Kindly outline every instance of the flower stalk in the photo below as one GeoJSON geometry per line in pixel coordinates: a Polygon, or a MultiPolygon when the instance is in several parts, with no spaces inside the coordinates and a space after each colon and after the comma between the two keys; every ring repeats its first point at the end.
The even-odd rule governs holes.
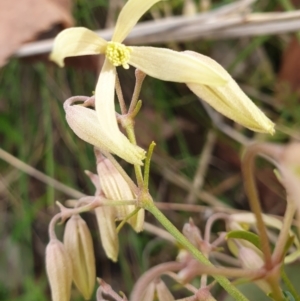
{"type": "MultiPolygon", "coordinates": [[[[176,240],[190,252],[198,261],[207,266],[213,267],[212,263],[192,244],[185,238],[182,234],[166,217],[155,205],[152,201],[146,199],[141,202],[144,209],[148,211],[155,216],[155,217],[176,240]]],[[[249,301],[237,288],[233,286],[227,278],[223,276],[215,275],[214,277],[219,284],[236,300],[243,301],[249,301]]]]}

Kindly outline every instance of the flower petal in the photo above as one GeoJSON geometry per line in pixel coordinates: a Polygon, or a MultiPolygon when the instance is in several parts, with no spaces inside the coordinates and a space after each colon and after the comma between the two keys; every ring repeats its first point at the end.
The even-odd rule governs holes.
{"type": "Polygon", "coordinates": [[[230,78],[229,74],[225,74],[218,69],[215,69],[211,63],[211,59],[208,60],[206,56],[201,56],[200,58],[191,56],[185,53],[163,48],[145,47],[131,47],[132,51],[129,60],[129,64],[139,69],[150,76],[163,80],[185,83],[193,83],[215,85],[224,85],[230,78]]]}
{"type": "MultiPolygon", "coordinates": [[[[269,119],[266,116],[244,93],[233,79],[224,68],[215,61],[207,57],[205,58],[215,70],[225,77],[229,78],[228,84],[221,86],[213,86],[191,83],[187,83],[187,85],[191,90],[194,93],[199,97],[207,102],[215,109],[224,115],[238,123],[254,131],[260,132],[264,132],[272,134],[274,133],[274,123],[269,119]]],[[[203,57],[203,55],[189,51],[186,54],[199,58],[203,57]]]]}
{"type": "Polygon", "coordinates": [[[150,8],[156,3],[161,0],[128,0],[127,2],[119,14],[114,33],[112,39],[112,41],[121,43],[127,36],[131,30],[146,11],[150,8]]]}
{"type": "Polygon", "coordinates": [[[102,67],[96,87],[95,92],[95,107],[99,121],[98,121],[101,127],[106,128],[106,131],[112,133],[119,132],[119,129],[116,118],[114,98],[115,94],[116,69],[109,61],[110,60],[106,59],[102,67]]]}
{"type": "MultiPolygon", "coordinates": [[[[119,172],[114,166],[109,159],[105,158],[100,152],[96,150],[95,152],[97,164],[97,170],[98,176],[93,180],[100,182],[95,185],[96,187],[100,186],[106,198],[113,200],[132,200],[137,199],[135,195],[131,190],[128,184],[123,177],[119,172]]],[[[145,213],[144,209],[140,209],[137,214],[133,216],[127,221],[133,228],[137,232],[141,232],[144,227],[144,217],[145,213]]],[[[137,207],[133,205],[126,205],[122,206],[115,206],[116,216],[116,220],[122,220],[132,213],[137,207]]],[[[92,180],[93,181],[92,177],[90,176],[92,180]]]]}
{"type": "Polygon", "coordinates": [[[71,101],[67,100],[64,105],[64,107],[66,114],[66,118],[68,123],[71,128],[79,138],[97,147],[101,150],[108,151],[115,154],[119,156],[128,162],[132,164],[137,164],[142,165],[142,161],[141,161],[144,157],[144,150],[136,146],[131,144],[128,139],[125,139],[125,144],[121,141],[110,136],[110,133],[107,132],[106,128],[101,127],[98,121],[97,113],[93,110],[84,107],[79,105],[72,105],[71,101]]]}
{"type": "Polygon", "coordinates": [[[115,223],[115,207],[105,206],[107,207],[99,207],[95,209],[95,212],[99,228],[102,245],[108,258],[109,258],[115,262],[117,261],[118,254],[119,250],[119,245],[118,236],[115,223]]]}
{"type": "Polygon", "coordinates": [[[106,59],[102,68],[98,81],[96,88],[95,95],[95,103],[99,126],[111,142],[109,146],[109,151],[114,153],[130,163],[135,164],[142,165],[142,161],[145,157],[145,151],[141,148],[137,146],[132,144],[128,139],[120,130],[118,126],[115,113],[114,94],[115,85],[116,71],[115,67],[106,59]]]}
{"type": "Polygon", "coordinates": [[[52,51],[50,55],[50,59],[55,62],[61,67],[65,66],[64,65],[64,59],[71,56],[92,55],[103,53],[105,49],[107,42],[103,39],[99,37],[96,33],[83,27],[77,27],[66,29],[59,33],[55,39],[52,51]]]}

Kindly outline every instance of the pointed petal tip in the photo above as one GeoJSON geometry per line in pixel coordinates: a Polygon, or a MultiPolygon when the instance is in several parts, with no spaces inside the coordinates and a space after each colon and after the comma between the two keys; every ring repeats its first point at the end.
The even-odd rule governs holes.
{"type": "Polygon", "coordinates": [[[64,62],[65,61],[58,56],[60,55],[56,55],[58,54],[52,52],[48,57],[50,61],[54,62],[55,63],[60,67],[61,67],[61,68],[65,66],[64,62]]]}
{"type": "Polygon", "coordinates": [[[275,129],[275,125],[272,121],[269,129],[268,131],[270,135],[271,133],[272,137],[274,135],[276,131],[275,129]]]}
{"type": "Polygon", "coordinates": [[[103,53],[107,43],[104,39],[100,38],[96,33],[86,28],[82,27],[72,27],[64,30],[58,34],[54,40],[53,47],[52,51],[49,58],[56,63],[61,67],[65,66],[63,60],[67,57],[86,55],[92,55],[99,54],[103,53]]]}

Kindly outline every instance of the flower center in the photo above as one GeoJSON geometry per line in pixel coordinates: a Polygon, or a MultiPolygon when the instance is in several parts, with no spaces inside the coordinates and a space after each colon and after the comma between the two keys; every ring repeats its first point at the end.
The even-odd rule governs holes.
{"type": "Polygon", "coordinates": [[[111,63],[115,66],[121,66],[121,65],[126,69],[130,68],[129,67],[128,63],[130,56],[131,48],[126,46],[123,44],[116,42],[112,42],[112,41],[107,43],[106,52],[105,51],[106,56],[111,63]]]}

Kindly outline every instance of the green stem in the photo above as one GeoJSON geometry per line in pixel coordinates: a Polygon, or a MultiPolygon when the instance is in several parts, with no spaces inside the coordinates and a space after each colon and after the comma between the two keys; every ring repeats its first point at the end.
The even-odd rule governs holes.
{"type": "MultiPolygon", "coordinates": [[[[155,216],[155,217],[165,228],[170,234],[176,238],[179,243],[183,246],[200,262],[205,265],[209,266],[213,266],[211,262],[193,245],[189,242],[186,238],[166,217],[154,204],[152,201],[143,201],[143,207],[155,216]]],[[[244,301],[249,301],[238,289],[234,287],[226,277],[222,276],[213,276],[216,280],[235,300],[244,301]]]]}
{"type": "Polygon", "coordinates": [[[275,264],[278,263],[283,260],[283,257],[285,249],[286,244],[289,237],[289,232],[291,228],[293,222],[293,218],[295,214],[297,207],[296,203],[290,200],[287,200],[287,206],[283,221],[283,224],[281,230],[274,249],[272,257],[275,264]]]}
{"type": "MultiPolygon", "coordinates": [[[[143,178],[141,168],[139,165],[134,165],[135,172],[137,180],[138,186],[139,187],[143,187],[143,178]]],[[[129,125],[126,127],[126,131],[129,139],[132,144],[136,145],[136,140],[135,136],[134,129],[133,125],[129,125]]]]}
{"type": "Polygon", "coordinates": [[[144,188],[147,189],[148,189],[149,180],[150,166],[151,159],[155,145],[156,145],[155,142],[152,141],[152,142],[149,147],[147,154],[146,161],[145,159],[144,176],[144,188]]]}
{"type": "Polygon", "coordinates": [[[138,213],[138,211],[142,208],[136,208],[136,209],[132,211],[129,215],[127,215],[125,219],[123,219],[121,223],[118,226],[116,230],[118,234],[119,232],[127,221],[132,217],[138,213]]]}

